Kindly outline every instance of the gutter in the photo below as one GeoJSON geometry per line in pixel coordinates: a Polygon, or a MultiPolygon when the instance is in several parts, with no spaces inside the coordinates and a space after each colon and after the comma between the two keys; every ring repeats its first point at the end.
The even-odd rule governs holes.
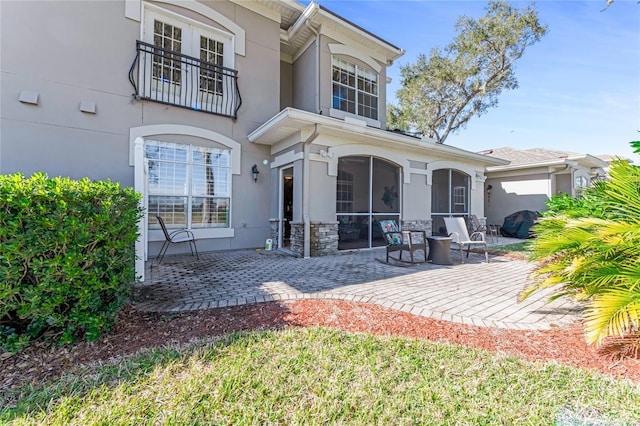
{"type": "Polygon", "coordinates": [[[487,167],[486,171],[489,172],[508,171],[513,170],[534,168],[541,167],[548,167],[566,165],[576,165],[575,161],[564,159],[558,160],[551,160],[539,162],[510,165],[498,166],[493,166],[487,167]]]}
{"type": "Polygon", "coordinates": [[[319,9],[319,5],[313,0],[307,7],[296,21],[288,31],[286,37],[287,41],[292,40],[302,28],[306,25],[307,21],[311,19],[319,9]]]}

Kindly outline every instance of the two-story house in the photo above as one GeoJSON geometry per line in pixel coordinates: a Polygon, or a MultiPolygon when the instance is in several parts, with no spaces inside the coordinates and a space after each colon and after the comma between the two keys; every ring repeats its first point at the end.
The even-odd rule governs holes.
{"type": "Polygon", "coordinates": [[[26,176],[38,171],[75,178],[110,179],[142,192],[146,214],[139,231],[137,274],[144,276],[144,260],[157,254],[163,238],[154,216],[159,213],[171,227],[187,227],[196,234],[200,251],[261,247],[267,238],[301,256],[321,255],[343,249],[383,245],[377,223],[380,218],[394,218],[404,226],[442,232],[442,216],[475,214],[483,217],[484,167],[506,164],[501,160],[385,130],[387,69],[404,51],[314,2],[306,6],[291,0],[118,0],[90,2],[64,1],[0,1],[1,51],[0,173],[23,172],[26,176]]]}

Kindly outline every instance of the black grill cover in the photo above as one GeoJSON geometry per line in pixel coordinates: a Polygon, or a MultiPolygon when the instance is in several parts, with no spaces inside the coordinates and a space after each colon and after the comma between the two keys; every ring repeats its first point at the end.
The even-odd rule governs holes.
{"type": "Polygon", "coordinates": [[[539,212],[523,210],[511,214],[505,217],[501,230],[501,234],[506,237],[525,239],[530,238],[533,236],[530,228],[533,226],[537,219],[541,216],[539,212]]]}

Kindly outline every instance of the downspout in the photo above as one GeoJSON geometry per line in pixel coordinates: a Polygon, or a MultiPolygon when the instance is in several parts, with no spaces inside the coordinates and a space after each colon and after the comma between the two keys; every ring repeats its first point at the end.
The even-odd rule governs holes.
{"type": "Polygon", "coordinates": [[[303,248],[304,258],[310,258],[310,222],[309,211],[310,189],[310,171],[309,146],[318,136],[318,129],[319,125],[315,123],[313,132],[303,143],[303,212],[304,234],[304,239],[303,248]]]}
{"type": "Polygon", "coordinates": [[[315,91],[315,103],[316,113],[319,114],[321,113],[320,104],[320,69],[321,71],[320,62],[320,36],[318,32],[313,27],[309,22],[309,18],[305,20],[305,25],[310,31],[314,33],[315,37],[315,56],[316,68],[315,91]]]}

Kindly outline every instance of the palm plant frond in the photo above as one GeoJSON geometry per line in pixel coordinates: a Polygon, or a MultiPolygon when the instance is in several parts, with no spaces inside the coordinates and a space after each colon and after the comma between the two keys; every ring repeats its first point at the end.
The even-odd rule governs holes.
{"type": "Polygon", "coordinates": [[[599,344],[608,336],[615,335],[622,337],[627,333],[632,331],[632,327],[636,327],[640,326],[640,291],[635,290],[631,291],[627,289],[612,289],[608,292],[597,296],[587,305],[585,316],[585,325],[587,342],[590,344],[594,343],[599,344]]]}
{"type": "Polygon", "coordinates": [[[613,163],[610,171],[611,181],[597,183],[586,191],[580,200],[559,199],[553,204],[554,210],[544,215],[535,227],[536,237],[532,246],[533,258],[538,264],[533,274],[535,281],[519,295],[521,300],[542,289],[555,287],[552,298],[564,297],[583,298],[588,301],[585,322],[587,342],[600,344],[607,336],[622,336],[640,329],[640,168],[622,161],[613,163]]]}

